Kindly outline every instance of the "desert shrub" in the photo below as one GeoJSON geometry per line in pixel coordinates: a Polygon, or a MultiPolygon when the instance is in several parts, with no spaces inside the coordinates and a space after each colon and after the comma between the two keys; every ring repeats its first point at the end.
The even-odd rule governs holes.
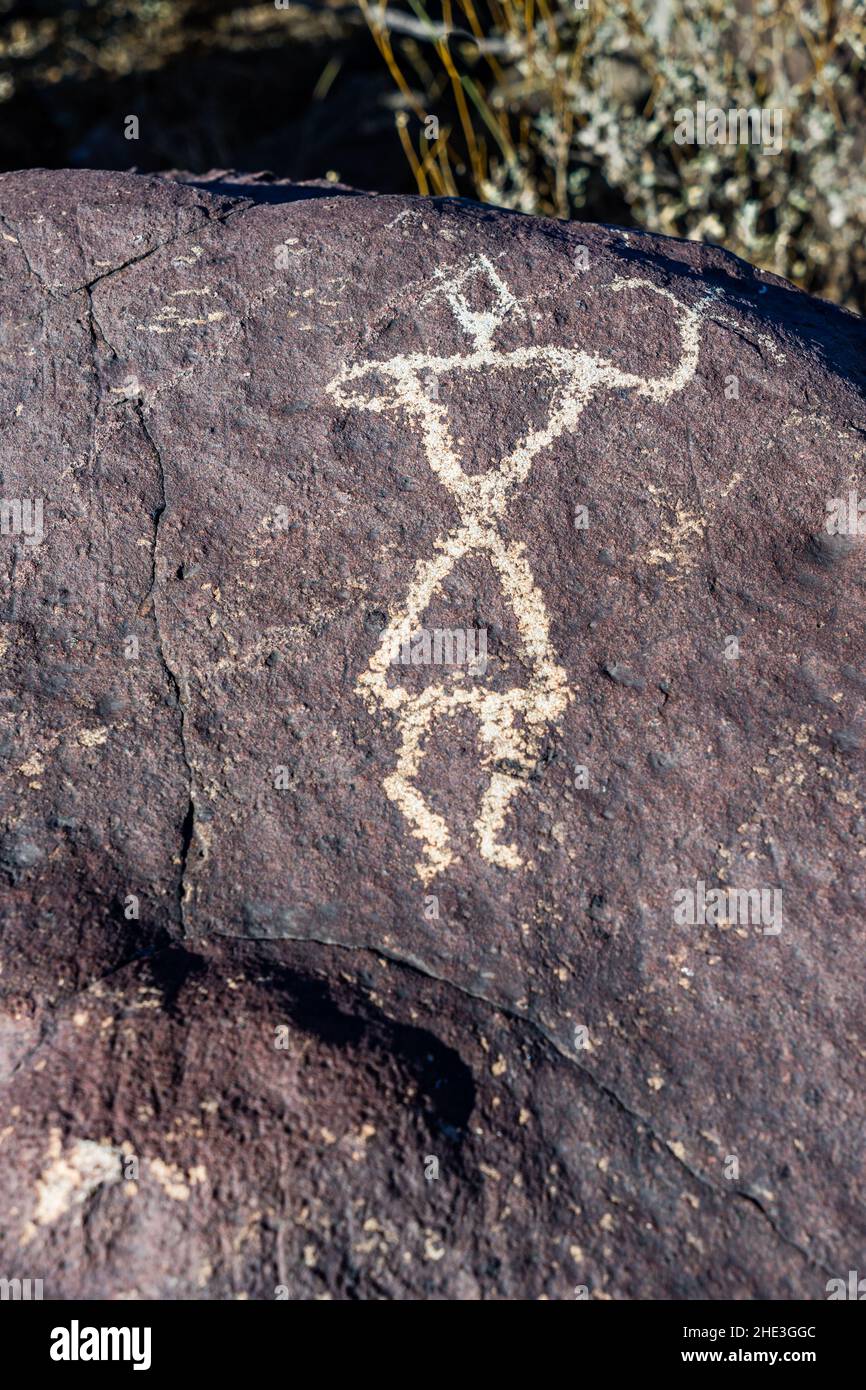
{"type": "Polygon", "coordinates": [[[531,213],[635,224],[663,233],[716,242],[810,290],[863,310],[866,305],[866,173],[864,167],[866,84],[866,8],[860,0],[627,0],[517,0],[441,0],[425,8],[416,0],[404,12],[358,0],[399,92],[398,134],[421,193],[460,194],[531,213]],[[760,107],[783,112],[783,145],[776,155],[757,144],[678,144],[676,113],[701,102],[723,109],[760,107]]]}

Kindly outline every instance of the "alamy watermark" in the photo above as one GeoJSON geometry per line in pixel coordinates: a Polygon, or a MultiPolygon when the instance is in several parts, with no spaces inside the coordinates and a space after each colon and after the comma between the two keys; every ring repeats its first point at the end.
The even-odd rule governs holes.
{"type": "Polygon", "coordinates": [[[0,502],[0,535],[22,536],[24,546],[36,546],[41,544],[44,537],[43,518],[43,499],[17,498],[2,498],[0,502]]]}
{"type": "Polygon", "coordinates": [[[828,1301],[848,1300],[859,1301],[866,1301],[866,1278],[860,1278],[858,1271],[848,1270],[847,1280],[841,1277],[831,1278],[825,1285],[828,1301]]]}
{"type": "Polygon", "coordinates": [[[22,1280],[18,1278],[9,1279],[0,1277],[0,1301],[41,1301],[43,1297],[43,1280],[26,1278],[22,1280]]]}
{"type": "Polygon", "coordinates": [[[782,888],[761,888],[745,889],[726,886],[707,889],[704,880],[698,879],[693,887],[677,889],[674,894],[673,905],[674,922],[679,926],[709,925],[714,926],[761,926],[763,935],[780,935],[783,923],[782,888]]]}
{"type": "Polygon", "coordinates": [[[487,628],[445,629],[410,629],[406,627],[394,634],[391,643],[390,663],[396,665],[429,665],[466,666],[471,675],[485,675],[487,668],[487,628]]]}
{"type": "Polygon", "coordinates": [[[700,100],[694,109],[680,108],[673,115],[677,123],[674,133],[674,143],[704,146],[735,144],[761,145],[764,153],[774,155],[781,153],[783,142],[784,110],[780,108],[732,108],[726,111],[717,107],[708,107],[705,101],[700,100]]]}
{"type": "Polygon", "coordinates": [[[60,1325],[52,1329],[49,1354],[52,1361],[118,1361],[131,1362],[133,1371],[148,1370],[151,1365],[152,1328],[148,1327],[129,1327],[81,1326],[77,1319],[73,1319],[68,1327],[60,1325]]]}
{"type": "Polygon", "coordinates": [[[832,535],[866,535],[866,498],[859,498],[856,490],[851,489],[845,498],[828,498],[826,504],[827,515],[825,521],[826,531],[832,535]]]}

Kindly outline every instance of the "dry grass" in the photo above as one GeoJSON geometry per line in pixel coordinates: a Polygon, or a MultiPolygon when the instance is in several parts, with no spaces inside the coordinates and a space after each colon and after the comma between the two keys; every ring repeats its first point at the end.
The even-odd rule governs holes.
{"type": "Polygon", "coordinates": [[[589,0],[585,10],[572,0],[441,0],[409,0],[409,11],[357,0],[399,92],[397,131],[421,194],[460,194],[533,213],[626,221],[663,233],[715,242],[811,291],[866,310],[866,176],[864,172],[864,111],[866,107],[866,8],[861,0],[739,0],[589,0]],[[701,101],[723,109],[759,106],[784,111],[784,145],[777,156],[751,145],[686,146],[674,143],[675,112],[701,101]]]}

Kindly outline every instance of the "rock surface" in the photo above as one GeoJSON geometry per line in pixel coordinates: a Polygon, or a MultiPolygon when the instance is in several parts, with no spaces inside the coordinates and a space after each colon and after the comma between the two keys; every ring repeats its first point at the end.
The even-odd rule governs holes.
{"type": "Polygon", "coordinates": [[[2,498],[44,500],[43,536],[3,535],[0,1109],[0,1275],[43,1278],[46,1298],[824,1298],[827,1280],[862,1265],[862,922],[866,885],[864,797],[864,548],[860,536],[827,534],[827,501],[864,485],[864,325],[715,249],[617,229],[545,222],[453,201],[354,196],[326,186],[295,189],[220,174],[204,186],[130,175],[38,171],[0,175],[2,498]],[[486,634],[487,669],[387,663],[390,638],[415,627],[486,634]],[[673,904],[699,888],[780,891],[774,915],[679,925],[673,904]]]}

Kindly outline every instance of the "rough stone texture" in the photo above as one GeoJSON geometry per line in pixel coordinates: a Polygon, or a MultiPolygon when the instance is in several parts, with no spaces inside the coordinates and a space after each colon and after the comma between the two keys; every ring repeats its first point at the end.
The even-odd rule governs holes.
{"type": "Polygon", "coordinates": [[[45,1297],[274,1298],[541,1298],[824,1298],[827,1279],[862,1265],[862,1020],[864,542],[825,533],[826,500],[864,486],[864,325],[717,250],[616,229],[544,222],[452,201],[379,198],[215,176],[206,188],[133,175],[36,172],[0,175],[2,496],[44,499],[44,543],[2,537],[2,1013],[0,1017],[0,1274],[45,1279],[45,1297]],[[463,534],[471,543],[432,595],[424,626],[488,629],[489,668],[483,678],[425,666],[369,675],[386,626],[404,613],[411,584],[463,534]],[[674,893],[696,884],[782,888],[784,927],[675,925],[674,893]],[[470,700],[424,728],[424,698],[435,686],[492,693],[486,744],[470,700]],[[393,779],[404,734],[423,755],[404,786],[393,779]],[[494,481],[509,456],[516,470],[508,495],[494,481]]]}

